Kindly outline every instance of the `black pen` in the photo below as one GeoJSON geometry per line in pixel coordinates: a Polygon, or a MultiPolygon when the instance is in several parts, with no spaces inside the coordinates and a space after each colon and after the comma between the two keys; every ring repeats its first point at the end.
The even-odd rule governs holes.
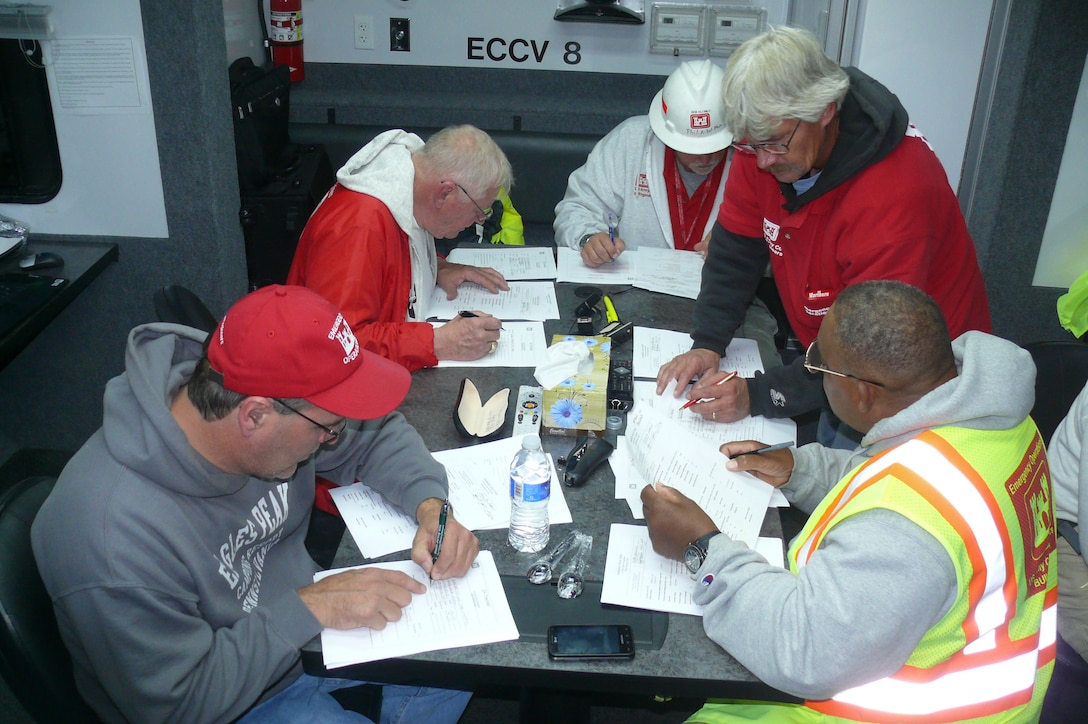
{"type": "MultiPolygon", "coordinates": [[[[462,310],[458,312],[459,316],[466,318],[477,318],[480,316],[472,311],[466,310],[462,310]]],[[[505,329],[500,323],[500,330],[506,331],[505,329]]]]}
{"type": "Polygon", "coordinates": [[[740,452],[729,456],[729,459],[735,459],[741,456],[754,454],[758,455],[773,451],[792,447],[794,443],[789,441],[785,441],[762,448],[748,451],[740,452]]]}
{"type": "Polygon", "coordinates": [[[432,555],[432,562],[436,562],[439,558],[444,537],[450,505],[447,498],[443,503],[439,518],[434,551],[432,555]]]}

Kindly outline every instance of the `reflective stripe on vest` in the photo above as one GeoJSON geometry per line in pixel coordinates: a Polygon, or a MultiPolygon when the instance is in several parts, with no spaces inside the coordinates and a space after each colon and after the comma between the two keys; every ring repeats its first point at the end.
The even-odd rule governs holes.
{"type": "Polygon", "coordinates": [[[974,574],[967,585],[968,611],[962,626],[965,648],[933,667],[925,669],[906,665],[892,676],[840,692],[829,701],[809,701],[808,706],[826,713],[853,719],[930,717],[963,719],[997,713],[1030,702],[1039,669],[1053,660],[1056,625],[1056,587],[1046,590],[1039,632],[1014,640],[1009,636],[1009,625],[1014,616],[1019,584],[1016,571],[1006,565],[1014,559],[1012,537],[1004,524],[1005,516],[988,485],[945,439],[931,431],[875,457],[860,467],[816,520],[808,537],[796,550],[794,563],[799,570],[806,564],[847,505],[862,491],[892,476],[924,498],[960,538],[974,574]]]}

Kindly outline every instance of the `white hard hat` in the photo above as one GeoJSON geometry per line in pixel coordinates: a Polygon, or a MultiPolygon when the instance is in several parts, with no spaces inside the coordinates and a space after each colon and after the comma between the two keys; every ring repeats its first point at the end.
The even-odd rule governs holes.
{"type": "Polygon", "coordinates": [[[724,112],[721,89],[724,71],[709,60],[684,62],[670,74],[663,87],[653,99],[648,114],[651,127],[657,137],[666,145],[679,152],[691,154],[708,154],[723,150],[732,143],[733,137],[724,124],[724,112]]]}

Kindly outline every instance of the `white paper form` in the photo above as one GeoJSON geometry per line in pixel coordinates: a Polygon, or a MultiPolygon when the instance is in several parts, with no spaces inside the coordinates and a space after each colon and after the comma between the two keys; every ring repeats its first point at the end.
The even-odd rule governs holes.
{"type": "Polygon", "coordinates": [[[490,267],[500,272],[507,281],[522,280],[556,279],[557,273],[556,264],[551,247],[488,248],[482,245],[478,247],[460,247],[453,249],[447,257],[448,262],[481,267],[490,267]]]}
{"type": "MultiPolygon", "coordinates": [[[[527,322],[503,322],[503,328],[500,332],[499,342],[495,352],[476,360],[440,360],[436,367],[536,367],[545,354],[548,346],[544,332],[543,323],[539,321],[527,322]]],[[[437,328],[444,325],[440,322],[431,322],[437,328]]]]}
{"type": "Polygon", "coordinates": [[[529,320],[540,321],[560,318],[554,284],[550,281],[528,282],[509,282],[509,291],[493,294],[483,287],[471,282],[464,283],[458,289],[458,298],[447,300],[445,291],[437,286],[431,297],[428,308],[430,316],[439,320],[450,320],[462,310],[479,310],[504,320],[529,320]]]}
{"type": "MultiPolygon", "coordinates": [[[[650,379],[656,379],[660,367],[678,355],[691,350],[692,340],[689,334],[682,332],[635,326],[633,337],[633,376],[650,379]]],[[[757,343],[753,340],[744,338],[734,338],[728,347],[719,365],[720,370],[736,371],[740,377],[752,377],[756,371],[764,370],[757,343]]]]}
{"type": "Polygon", "coordinates": [[[557,281],[587,284],[614,285],[634,285],[636,280],[637,251],[625,251],[613,263],[605,264],[595,268],[587,266],[582,260],[580,251],[560,246],[557,250],[557,281]]]}
{"type": "Polygon", "coordinates": [[[647,290],[697,300],[701,284],[701,276],[704,260],[701,254],[690,251],[658,248],[640,247],[637,251],[635,286],[647,290]]]}
{"type": "MultiPolygon", "coordinates": [[[[383,630],[364,628],[348,630],[323,629],[321,636],[323,658],[326,669],[431,651],[517,639],[519,635],[491,551],[481,551],[465,577],[431,581],[419,566],[410,560],[375,564],[359,568],[376,567],[402,571],[428,587],[427,593],[414,596],[399,621],[390,622],[383,630]]],[[[315,581],[347,569],[316,572],[315,581]]]]}
{"type": "Polygon", "coordinates": [[[718,448],[722,443],[744,440],[754,440],[768,444],[784,442],[796,442],[796,423],[790,418],[772,419],[761,416],[748,416],[732,423],[724,423],[705,419],[690,410],[681,409],[687,401],[685,397],[675,398],[672,394],[672,385],[660,396],[656,394],[656,382],[648,380],[635,380],[633,384],[633,397],[635,406],[651,407],[659,414],[677,423],[692,435],[718,448]]]}
{"type": "Polygon", "coordinates": [[[680,426],[649,408],[636,406],[629,415],[626,431],[628,450],[633,465],[648,482],[665,484],[678,490],[699,505],[722,532],[751,546],[755,545],[774,488],[748,474],[734,473],[726,468],[727,458],[714,446],[691,436],[680,426]]]}
{"type": "MultiPolygon", "coordinates": [[[[445,466],[449,479],[451,504],[459,521],[471,530],[500,529],[510,527],[510,463],[520,448],[523,435],[476,445],[431,453],[433,457],[445,466]]],[[[552,478],[549,501],[549,522],[553,524],[574,522],[557,475],[555,465],[552,460],[552,478]]]]}
{"type": "MultiPolygon", "coordinates": [[[[449,483],[449,497],[456,519],[469,530],[499,529],[509,527],[510,502],[509,481],[509,464],[521,445],[521,436],[431,454],[446,467],[449,483]]],[[[349,486],[333,487],[330,492],[360,552],[367,558],[374,558],[410,548],[418,526],[413,517],[403,512],[384,499],[379,493],[359,482],[349,486]]],[[[553,463],[551,493],[549,500],[549,523],[569,523],[573,520],[553,463]]]]}
{"type": "MultiPolygon", "coordinates": [[[[653,551],[647,528],[643,526],[612,524],[610,528],[605,570],[601,598],[602,603],[666,612],[702,616],[704,607],[695,603],[693,599],[696,584],[683,563],[665,558],[653,551]]],[[[754,549],[772,564],[782,568],[782,539],[760,537],[754,549]]]]}

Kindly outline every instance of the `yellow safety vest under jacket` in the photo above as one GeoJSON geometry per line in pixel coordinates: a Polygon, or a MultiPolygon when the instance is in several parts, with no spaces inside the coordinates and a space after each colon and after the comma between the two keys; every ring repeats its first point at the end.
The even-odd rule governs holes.
{"type": "Polygon", "coordinates": [[[789,551],[789,563],[795,575],[809,561],[832,526],[854,514],[876,508],[897,511],[929,532],[946,548],[956,570],[960,595],[948,613],[925,634],[904,666],[891,676],[843,691],[828,700],[806,702],[807,706],[828,715],[854,721],[943,722],[983,718],[987,721],[1036,721],[1053,667],[1056,634],[1057,558],[1050,476],[1044,445],[1030,418],[1011,430],[999,431],[947,427],[929,431],[862,464],[836,486],[815,511],[789,551]]]}

